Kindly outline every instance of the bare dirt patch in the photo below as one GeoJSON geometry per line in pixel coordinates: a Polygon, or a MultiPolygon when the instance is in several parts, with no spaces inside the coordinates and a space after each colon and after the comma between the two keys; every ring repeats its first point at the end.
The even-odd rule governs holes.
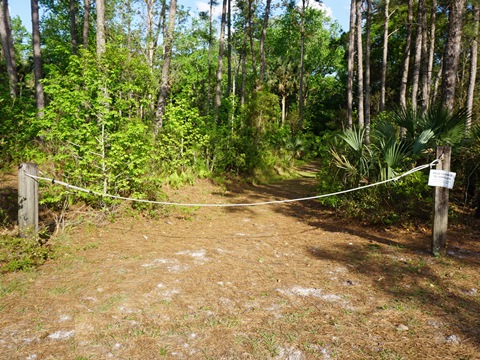
{"type": "MultiPolygon", "coordinates": [[[[2,275],[0,287],[0,355],[6,359],[368,359],[480,359],[480,253],[478,223],[451,226],[449,256],[441,259],[432,258],[428,252],[430,237],[429,231],[398,229],[371,229],[355,222],[339,219],[313,201],[299,203],[237,208],[201,208],[194,211],[174,211],[167,217],[155,220],[139,216],[118,218],[112,223],[100,226],[85,225],[53,239],[62,252],[35,272],[2,275]]],[[[300,177],[268,185],[219,187],[206,181],[170,194],[173,200],[212,203],[239,203],[314,195],[315,180],[308,168],[300,177]]]]}

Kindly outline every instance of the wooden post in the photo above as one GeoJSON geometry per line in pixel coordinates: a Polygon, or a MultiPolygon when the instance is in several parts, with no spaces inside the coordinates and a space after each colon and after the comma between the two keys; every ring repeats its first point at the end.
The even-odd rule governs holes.
{"type": "Polygon", "coordinates": [[[34,234],[38,232],[38,181],[26,175],[38,176],[38,164],[30,163],[23,163],[19,166],[18,175],[18,212],[19,234],[20,237],[25,237],[34,234]]]}
{"type": "MultiPolygon", "coordinates": [[[[440,187],[436,186],[434,192],[434,212],[433,227],[432,250],[433,256],[442,256],[446,255],[447,237],[448,215],[449,189],[444,187],[440,187]]],[[[445,146],[443,147],[437,147],[436,156],[440,160],[437,164],[436,169],[439,170],[450,171],[451,151],[451,146],[445,146]]]]}

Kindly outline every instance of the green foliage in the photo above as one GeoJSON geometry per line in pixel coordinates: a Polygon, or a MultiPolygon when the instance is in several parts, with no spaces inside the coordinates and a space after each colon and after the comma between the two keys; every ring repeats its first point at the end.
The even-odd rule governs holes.
{"type": "Polygon", "coordinates": [[[425,150],[430,149],[438,145],[455,145],[460,143],[463,139],[465,134],[465,130],[464,126],[467,118],[467,113],[465,109],[460,109],[452,113],[440,106],[434,106],[429,109],[423,114],[411,107],[397,109],[391,115],[391,121],[400,127],[403,127],[406,131],[406,138],[412,148],[412,155],[419,155],[425,150]]]}
{"type": "MultiPolygon", "coordinates": [[[[49,175],[69,183],[96,191],[116,193],[127,195],[140,189],[147,173],[150,158],[146,155],[153,152],[153,140],[148,127],[138,115],[138,111],[142,106],[141,100],[148,89],[141,80],[149,71],[139,66],[130,56],[121,50],[111,50],[99,62],[94,55],[86,51],[82,51],[82,57],[71,56],[65,72],[52,67],[50,72],[51,76],[44,83],[45,92],[50,98],[44,117],[38,120],[37,124],[41,129],[40,134],[44,139],[43,150],[47,157],[43,161],[51,167],[49,175]]],[[[44,191],[44,201],[53,203],[60,200],[58,190],[52,190],[52,194],[44,191]]],[[[80,197],[89,197],[80,193],[80,197]]]]}
{"type": "MultiPolygon", "coordinates": [[[[388,116],[382,115],[375,121],[371,134],[371,144],[367,146],[365,142],[365,129],[347,129],[339,136],[341,143],[332,144],[331,152],[333,159],[332,166],[323,170],[320,177],[320,193],[336,192],[343,189],[394,178],[403,172],[409,170],[418,158],[427,152],[431,152],[436,144],[459,144],[463,139],[466,114],[465,110],[459,110],[451,114],[444,109],[435,107],[422,114],[411,108],[399,109],[388,116]],[[405,128],[406,135],[402,138],[399,127],[405,128]]],[[[340,209],[352,216],[374,223],[388,224],[398,221],[409,221],[414,218],[428,220],[432,191],[428,188],[426,175],[418,172],[394,182],[331,198],[322,199],[324,204],[340,209]]]]}
{"type": "Polygon", "coordinates": [[[181,98],[174,104],[168,104],[165,111],[165,125],[157,137],[155,154],[157,162],[162,172],[169,175],[175,174],[178,176],[185,174],[188,169],[203,169],[206,167],[203,156],[210,141],[210,136],[206,131],[205,119],[199,115],[198,110],[190,106],[186,99],[181,98]]]}
{"type": "MultiPolygon", "coordinates": [[[[428,174],[417,172],[397,181],[370,188],[359,190],[355,192],[322,198],[319,200],[323,205],[333,208],[346,216],[355,218],[359,221],[375,225],[389,225],[402,223],[408,225],[429,221],[432,207],[432,192],[428,184],[428,174]]],[[[327,194],[341,191],[345,189],[334,168],[324,169],[318,174],[319,184],[318,190],[319,194],[327,194]]]]}
{"type": "MultiPolygon", "coordinates": [[[[13,99],[10,94],[9,82],[6,72],[0,71],[0,156],[3,163],[9,163],[13,161],[20,161],[23,153],[31,144],[31,142],[35,137],[37,129],[29,120],[29,116],[34,112],[34,103],[28,99],[13,99]]],[[[2,69],[3,64],[0,62],[0,70],[2,69]]]]}
{"type": "Polygon", "coordinates": [[[5,272],[26,271],[34,269],[37,266],[42,265],[45,261],[53,256],[51,248],[43,244],[39,239],[32,237],[17,238],[5,235],[0,235],[0,272],[4,273],[5,272]]]}
{"type": "Polygon", "coordinates": [[[334,163],[337,167],[343,170],[343,179],[345,183],[353,186],[363,181],[367,181],[370,176],[370,170],[374,163],[374,154],[369,147],[365,145],[365,129],[352,128],[344,131],[344,133],[339,135],[339,136],[347,146],[340,149],[336,149],[332,148],[331,151],[334,163]]]}
{"type": "Polygon", "coordinates": [[[277,96],[265,90],[259,92],[255,92],[245,106],[245,110],[244,112],[246,120],[248,126],[254,128],[256,133],[264,132],[279,124],[279,120],[281,116],[278,100],[277,96]]]}
{"type": "Polygon", "coordinates": [[[265,143],[256,138],[252,129],[247,127],[243,127],[238,130],[233,132],[229,126],[222,126],[216,128],[212,135],[210,145],[208,150],[209,154],[209,168],[215,173],[232,173],[237,175],[242,174],[252,174],[254,169],[261,165],[260,151],[265,143]]]}

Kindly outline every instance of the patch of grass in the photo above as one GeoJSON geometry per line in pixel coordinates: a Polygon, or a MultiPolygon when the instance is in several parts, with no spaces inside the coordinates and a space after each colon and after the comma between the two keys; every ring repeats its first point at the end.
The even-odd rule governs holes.
{"type": "Polygon", "coordinates": [[[160,346],[158,351],[158,355],[161,356],[167,356],[168,354],[168,349],[169,349],[168,345],[164,346],[160,346]]]}
{"type": "Polygon", "coordinates": [[[98,308],[100,312],[105,312],[107,311],[120,302],[125,299],[125,295],[121,294],[117,294],[108,298],[103,304],[99,305],[99,308],[98,308]]]}
{"type": "Polygon", "coordinates": [[[278,355],[278,351],[277,336],[275,333],[267,332],[263,332],[261,335],[261,342],[271,356],[275,356],[278,355]]]}
{"type": "Polygon", "coordinates": [[[24,294],[26,290],[27,286],[27,282],[18,280],[19,279],[15,279],[6,284],[1,281],[0,279],[0,297],[10,294],[14,292],[19,292],[20,294],[24,294]]]}
{"type": "Polygon", "coordinates": [[[52,247],[44,245],[38,238],[32,237],[19,238],[6,235],[0,235],[0,272],[3,273],[21,271],[30,271],[42,264],[48,259],[53,257],[54,253],[51,248],[52,247]]]}
{"type": "Polygon", "coordinates": [[[400,360],[405,359],[405,358],[394,351],[389,349],[383,349],[379,354],[379,359],[386,360],[400,360]]]}
{"type": "Polygon", "coordinates": [[[63,287],[56,287],[49,290],[49,293],[53,295],[62,295],[67,293],[69,288],[61,286],[63,287]]]}
{"type": "Polygon", "coordinates": [[[97,249],[99,246],[98,242],[91,242],[86,244],[81,247],[81,250],[86,251],[90,249],[97,249]]]}

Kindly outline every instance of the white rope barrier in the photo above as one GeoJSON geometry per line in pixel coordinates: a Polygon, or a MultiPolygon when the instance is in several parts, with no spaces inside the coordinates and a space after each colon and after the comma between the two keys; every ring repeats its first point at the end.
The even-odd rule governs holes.
{"type": "Polygon", "coordinates": [[[394,178],[354,188],[327,194],[313,196],[300,198],[268,201],[251,203],[234,203],[230,204],[222,203],[217,204],[207,203],[202,204],[169,202],[132,198],[97,192],[69,184],[52,178],[42,177],[26,174],[25,175],[33,179],[51,182],[53,184],[63,186],[66,188],[102,197],[106,197],[119,200],[129,201],[162,205],[192,207],[238,207],[255,206],[287,203],[304,201],[318,199],[331,196],[339,195],[364,189],[376,186],[398,180],[409,175],[427,168],[432,168],[439,160],[438,158],[430,163],[416,167],[394,178]]]}

